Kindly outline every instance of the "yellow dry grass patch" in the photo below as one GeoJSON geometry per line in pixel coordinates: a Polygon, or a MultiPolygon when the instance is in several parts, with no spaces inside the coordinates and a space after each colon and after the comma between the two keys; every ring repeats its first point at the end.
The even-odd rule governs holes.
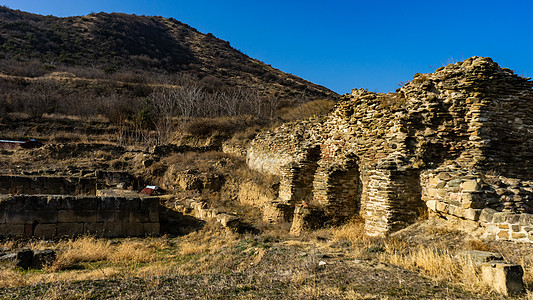
{"type": "Polygon", "coordinates": [[[236,244],[239,239],[239,235],[227,229],[223,229],[215,224],[208,223],[204,229],[192,233],[183,238],[179,245],[180,253],[183,255],[189,255],[211,253],[224,247],[236,244]]]}
{"type": "Polygon", "coordinates": [[[110,245],[110,241],[100,240],[93,237],[86,236],[81,238],[67,241],[59,245],[59,249],[64,248],[63,252],[59,254],[55,262],[49,268],[50,271],[56,271],[69,268],[78,263],[83,262],[89,262],[103,260],[107,259],[111,256],[112,252],[110,245]]]}

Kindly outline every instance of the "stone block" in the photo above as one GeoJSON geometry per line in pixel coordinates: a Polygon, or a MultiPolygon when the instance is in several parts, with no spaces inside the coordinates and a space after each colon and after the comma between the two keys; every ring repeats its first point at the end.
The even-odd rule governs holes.
{"type": "Polygon", "coordinates": [[[57,233],[57,226],[54,222],[54,224],[44,224],[40,223],[35,226],[34,232],[34,236],[38,237],[51,238],[56,237],[57,233]]]}
{"type": "Polygon", "coordinates": [[[143,223],[122,223],[122,231],[124,235],[129,236],[140,236],[144,234],[144,228],[143,223]]]}
{"type": "Polygon", "coordinates": [[[481,213],[479,219],[482,222],[489,223],[493,222],[493,217],[494,215],[497,211],[493,209],[488,208],[484,208],[481,213]]]}
{"type": "Polygon", "coordinates": [[[145,223],[144,222],[143,227],[144,234],[149,235],[158,235],[160,232],[160,224],[158,223],[145,223]]]}
{"type": "Polygon", "coordinates": [[[103,235],[103,223],[84,223],[83,225],[83,229],[84,233],[88,233],[88,234],[100,236],[103,235]]]}
{"type": "Polygon", "coordinates": [[[107,237],[118,237],[123,235],[122,230],[122,223],[118,222],[104,222],[102,227],[103,235],[107,237]]]}
{"type": "Polygon", "coordinates": [[[439,190],[432,188],[428,188],[427,191],[427,196],[430,198],[435,198],[437,195],[437,191],[439,190]]]}
{"type": "Polygon", "coordinates": [[[120,198],[121,200],[120,208],[122,209],[125,208],[129,210],[139,210],[140,208],[140,203],[141,199],[139,198],[120,198]]]}
{"type": "Polygon", "coordinates": [[[119,207],[116,207],[115,204],[115,198],[113,197],[102,197],[100,198],[99,209],[102,210],[111,210],[119,209],[119,207]]]}
{"type": "Polygon", "coordinates": [[[6,223],[9,224],[19,224],[32,223],[33,221],[32,216],[25,211],[23,210],[8,209],[7,211],[6,209],[6,223]]]}
{"type": "Polygon", "coordinates": [[[154,222],[159,223],[159,218],[160,214],[159,210],[150,210],[149,213],[149,222],[154,222]]]}
{"type": "Polygon", "coordinates": [[[160,203],[160,201],[158,197],[148,197],[140,199],[140,210],[155,210],[159,209],[160,203]]]}
{"type": "Polygon", "coordinates": [[[69,236],[69,237],[83,234],[83,223],[58,223],[57,226],[57,236],[69,236]]]}
{"type": "Polygon", "coordinates": [[[489,285],[494,291],[507,296],[524,292],[523,276],[524,272],[521,266],[517,264],[512,264],[500,262],[496,263],[492,262],[493,263],[486,263],[482,264],[482,277],[485,283],[489,285]]]}
{"type": "Polygon", "coordinates": [[[523,239],[527,238],[527,234],[526,233],[518,232],[512,232],[511,234],[511,238],[514,239],[523,239]]]}
{"type": "Polygon", "coordinates": [[[121,210],[115,210],[114,213],[114,218],[115,222],[129,223],[130,214],[130,211],[128,210],[123,209],[121,210]]]}
{"type": "Polygon", "coordinates": [[[16,258],[15,263],[16,261],[16,266],[21,268],[24,269],[28,269],[31,267],[34,253],[32,250],[28,249],[24,249],[19,251],[16,253],[16,258]]]}
{"type": "Polygon", "coordinates": [[[465,209],[463,213],[463,217],[470,220],[477,221],[478,221],[482,211],[481,209],[477,209],[469,208],[470,209],[465,209]]]}
{"type": "Polygon", "coordinates": [[[233,227],[231,226],[236,224],[234,223],[238,223],[240,222],[238,217],[237,216],[225,213],[220,213],[216,215],[216,220],[225,227],[233,227]]]}
{"type": "Polygon", "coordinates": [[[51,210],[55,210],[59,209],[60,206],[60,202],[58,197],[56,196],[47,196],[47,208],[51,210]]]}
{"type": "Polygon", "coordinates": [[[523,226],[533,225],[533,214],[527,214],[523,213],[525,214],[520,214],[519,221],[518,225],[519,224],[523,226]]]}
{"type": "Polygon", "coordinates": [[[491,222],[498,223],[503,223],[507,222],[508,218],[510,214],[511,213],[503,212],[496,212],[498,213],[494,213],[493,217],[493,221],[491,222]]]}
{"type": "Polygon", "coordinates": [[[497,235],[498,238],[501,239],[508,240],[509,238],[509,232],[506,230],[500,230],[497,235]]]}
{"type": "Polygon", "coordinates": [[[114,210],[108,210],[101,209],[97,211],[97,222],[101,223],[108,222],[115,222],[115,214],[114,210]]]}
{"type": "Polygon", "coordinates": [[[97,211],[95,210],[77,210],[75,211],[76,217],[76,222],[81,223],[96,223],[97,221],[97,211]]]}
{"type": "Polygon", "coordinates": [[[472,250],[470,251],[466,251],[459,253],[456,257],[461,259],[470,260],[475,263],[477,264],[481,264],[486,262],[495,261],[503,261],[503,257],[501,254],[494,252],[483,251],[477,250],[472,250]]]}
{"type": "Polygon", "coordinates": [[[34,210],[36,211],[32,211],[33,219],[34,223],[36,221],[40,223],[57,223],[58,221],[58,211],[56,210],[34,210]]]}
{"type": "Polygon", "coordinates": [[[72,210],[75,208],[76,198],[77,197],[69,196],[64,196],[58,199],[59,207],[60,210],[72,210]]]}
{"type": "Polygon", "coordinates": [[[25,225],[23,224],[0,224],[0,236],[15,236],[24,235],[25,229],[25,225]]]}
{"type": "Polygon", "coordinates": [[[98,205],[100,198],[96,197],[77,197],[75,200],[74,205],[74,209],[78,211],[85,210],[94,210],[98,209],[98,205]]]}
{"type": "Polygon", "coordinates": [[[437,202],[437,210],[438,212],[447,213],[449,212],[448,208],[448,204],[441,202],[437,202]]]}
{"type": "Polygon", "coordinates": [[[56,258],[56,255],[55,251],[50,249],[45,249],[47,250],[35,250],[33,254],[32,263],[31,267],[34,269],[41,269],[46,266],[50,265],[54,262],[56,258]]]}
{"type": "Polygon", "coordinates": [[[8,208],[14,210],[20,211],[24,209],[25,200],[27,196],[23,195],[19,196],[16,196],[12,197],[8,204],[8,208]]]}
{"type": "Polygon", "coordinates": [[[464,181],[461,185],[461,189],[462,187],[463,191],[477,191],[480,187],[479,182],[478,184],[477,180],[466,180],[468,181],[464,181]]]}
{"type": "Polygon", "coordinates": [[[129,219],[129,223],[144,223],[149,222],[149,212],[147,211],[130,211],[129,219]]]}
{"type": "Polygon", "coordinates": [[[58,213],[58,222],[63,223],[72,223],[76,222],[76,215],[74,211],[72,210],[59,210],[58,213]]]}
{"type": "Polygon", "coordinates": [[[511,224],[518,224],[520,220],[520,214],[511,214],[513,213],[509,214],[508,218],[508,222],[511,224]]]}
{"type": "Polygon", "coordinates": [[[437,201],[435,200],[428,200],[430,201],[426,201],[426,206],[432,211],[437,211],[437,201]]]}

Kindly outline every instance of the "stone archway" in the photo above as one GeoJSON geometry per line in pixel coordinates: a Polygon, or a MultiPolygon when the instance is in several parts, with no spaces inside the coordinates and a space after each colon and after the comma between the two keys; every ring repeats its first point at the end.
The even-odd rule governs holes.
{"type": "Polygon", "coordinates": [[[324,209],[325,215],[335,224],[341,223],[346,220],[353,217],[358,214],[361,206],[361,184],[359,166],[356,159],[352,158],[344,161],[342,165],[337,164],[322,166],[317,171],[313,185],[314,191],[314,202],[324,209]]]}
{"type": "Polygon", "coordinates": [[[311,148],[307,151],[304,159],[300,161],[297,165],[293,167],[292,190],[292,196],[289,202],[294,205],[302,204],[302,201],[309,203],[313,200],[313,183],[318,166],[318,162],[321,157],[321,150],[319,145],[311,148]]]}

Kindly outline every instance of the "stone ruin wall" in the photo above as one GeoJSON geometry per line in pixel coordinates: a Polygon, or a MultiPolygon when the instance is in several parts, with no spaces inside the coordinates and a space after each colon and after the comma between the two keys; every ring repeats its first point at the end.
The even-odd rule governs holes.
{"type": "Polygon", "coordinates": [[[25,194],[29,195],[42,194],[71,195],[96,195],[96,189],[97,183],[96,178],[70,177],[48,176],[24,176],[0,175],[0,194],[25,194]]]}
{"type": "Polygon", "coordinates": [[[411,82],[393,94],[378,94],[356,89],[339,102],[333,112],[326,117],[283,126],[257,138],[252,144],[247,155],[250,168],[281,176],[279,196],[276,201],[265,206],[265,219],[271,221],[290,221],[304,223],[300,219],[312,214],[304,209],[294,209],[304,201],[314,209],[319,208],[327,219],[344,219],[359,214],[364,218],[366,231],[372,235],[385,234],[402,228],[415,221],[423,209],[446,216],[462,218],[482,223],[489,237],[533,242],[533,232],[530,222],[533,211],[533,176],[533,113],[533,82],[515,75],[509,69],[501,68],[489,58],[474,58],[441,68],[432,74],[417,74],[411,82]]]}
{"type": "Polygon", "coordinates": [[[139,236],[159,234],[160,230],[160,223],[159,218],[160,208],[159,197],[107,197],[95,196],[100,194],[102,188],[110,188],[118,186],[125,188],[137,188],[139,183],[129,174],[122,172],[97,171],[90,177],[68,176],[38,176],[0,175],[0,201],[0,236],[18,236],[51,238],[56,237],[74,236],[88,233],[93,235],[109,237],[128,236],[139,236]]]}
{"type": "Polygon", "coordinates": [[[78,196],[15,195],[17,196],[4,196],[0,203],[0,236],[18,236],[50,238],[81,235],[87,233],[93,235],[109,237],[126,236],[135,236],[159,234],[160,227],[159,218],[159,201],[158,197],[134,198],[78,196]]]}

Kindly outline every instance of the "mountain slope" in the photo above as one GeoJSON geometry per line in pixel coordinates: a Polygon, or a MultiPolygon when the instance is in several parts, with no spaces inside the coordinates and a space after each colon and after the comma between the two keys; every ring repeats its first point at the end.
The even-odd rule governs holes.
{"type": "Polygon", "coordinates": [[[337,96],[334,92],[292,75],[279,71],[232,48],[229,43],[215,37],[211,34],[204,34],[191,27],[172,18],[167,19],[155,16],[140,16],[117,13],[101,13],[84,16],[62,18],[32,14],[0,7],[0,62],[1,72],[15,75],[30,64],[34,66],[30,73],[22,75],[39,76],[57,69],[72,68],[68,70],[80,77],[100,77],[119,72],[132,72],[146,78],[154,77],[163,78],[176,74],[189,74],[198,79],[210,82],[217,85],[252,88],[287,100],[303,94],[310,99],[333,98],[337,96]],[[78,72],[81,66],[85,71],[78,72]]]}

